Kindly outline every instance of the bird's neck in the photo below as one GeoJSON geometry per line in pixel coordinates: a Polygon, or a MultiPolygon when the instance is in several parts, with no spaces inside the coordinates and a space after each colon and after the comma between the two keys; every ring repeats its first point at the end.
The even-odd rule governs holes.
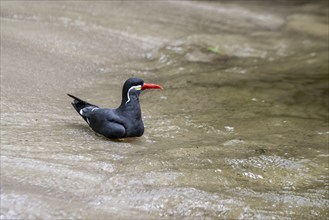
{"type": "Polygon", "coordinates": [[[125,96],[123,93],[122,101],[120,107],[121,107],[137,106],[138,105],[139,107],[139,96],[137,95],[131,95],[125,96]]]}
{"type": "Polygon", "coordinates": [[[126,113],[136,118],[141,118],[141,110],[139,101],[139,97],[137,96],[131,96],[129,101],[127,98],[123,99],[122,98],[122,102],[118,109],[120,109],[121,112],[126,113]]]}

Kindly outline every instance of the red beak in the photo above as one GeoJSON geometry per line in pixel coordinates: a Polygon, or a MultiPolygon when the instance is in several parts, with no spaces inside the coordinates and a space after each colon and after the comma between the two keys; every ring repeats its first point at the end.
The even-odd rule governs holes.
{"type": "Polygon", "coordinates": [[[163,89],[160,85],[154,84],[152,84],[144,83],[142,87],[142,90],[149,89],[163,89]]]}

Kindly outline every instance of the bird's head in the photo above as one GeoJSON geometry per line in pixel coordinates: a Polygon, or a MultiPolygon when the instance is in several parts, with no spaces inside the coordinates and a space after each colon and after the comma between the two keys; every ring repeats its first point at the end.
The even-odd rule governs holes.
{"type": "Polygon", "coordinates": [[[129,103],[133,98],[137,98],[138,100],[138,97],[142,90],[149,89],[162,89],[161,85],[145,83],[144,82],[142,79],[138,78],[130,78],[124,83],[123,87],[122,96],[122,101],[125,101],[125,104],[129,103]]]}

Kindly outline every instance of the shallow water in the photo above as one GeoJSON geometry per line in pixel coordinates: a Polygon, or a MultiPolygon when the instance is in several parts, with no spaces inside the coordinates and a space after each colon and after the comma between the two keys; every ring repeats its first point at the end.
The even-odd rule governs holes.
{"type": "Polygon", "coordinates": [[[93,2],[7,2],[1,2],[1,219],[134,218],[194,218],[325,219],[329,217],[328,139],[329,135],[328,118],[328,7],[324,2],[273,4],[254,1],[225,3],[215,2],[93,2]],[[101,106],[116,107],[120,102],[122,83],[131,76],[141,77],[147,82],[162,84],[165,90],[144,92],[141,96],[145,133],[143,137],[112,141],[94,134],[72,108],[67,92],[101,106]]]}

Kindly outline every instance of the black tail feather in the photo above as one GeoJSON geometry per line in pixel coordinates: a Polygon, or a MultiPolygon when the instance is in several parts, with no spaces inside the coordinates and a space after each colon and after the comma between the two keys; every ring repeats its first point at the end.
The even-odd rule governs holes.
{"type": "Polygon", "coordinates": [[[83,104],[87,106],[96,106],[92,104],[91,104],[76,97],[70,94],[66,94],[70,97],[73,98],[75,103],[78,103],[83,104]]]}
{"type": "Polygon", "coordinates": [[[70,94],[66,94],[70,97],[74,99],[74,102],[71,103],[74,108],[78,113],[78,114],[82,116],[85,121],[86,119],[86,118],[80,114],[80,110],[86,107],[92,106],[93,107],[98,107],[98,106],[91,104],[76,97],[70,94]]]}

